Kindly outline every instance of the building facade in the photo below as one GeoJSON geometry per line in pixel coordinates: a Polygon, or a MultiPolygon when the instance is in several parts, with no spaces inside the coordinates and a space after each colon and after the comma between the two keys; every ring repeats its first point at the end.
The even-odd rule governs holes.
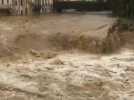
{"type": "Polygon", "coordinates": [[[33,12],[36,11],[37,11],[42,14],[45,13],[51,12],[53,9],[53,0],[32,0],[33,8],[33,12]]]}
{"type": "Polygon", "coordinates": [[[31,14],[32,10],[30,4],[30,0],[12,0],[12,5],[11,10],[12,8],[12,14],[15,15],[27,15],[31,14]]]}
{"type": "Polygon", "coordinates": [[[0,0],[0,7],[4,6],[8,6],[12,4],[12,0],[0,0]]]}
{"type": "Polygon", "coordinates": [[[0,0],[0,9],[5,9],[3,8],[8,9],[9,9],[12,15],[30,15],[36,12],[41,13],[51,12],[52,10],[52,4],[53,4],[52,0],[0,0]]]}

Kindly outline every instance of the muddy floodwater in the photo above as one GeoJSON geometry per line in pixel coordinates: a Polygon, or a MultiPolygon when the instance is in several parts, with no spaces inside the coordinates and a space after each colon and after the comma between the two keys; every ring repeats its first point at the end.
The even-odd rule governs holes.
{"type": "Polygon", "coordinates": [[[79,13],[71,14],[73,13],[63,14],[52,14],[41,16],[27,16],[20,17],[10,16],[0,17],[0,71],[0,100],[134,100],[134,65],[133,38],[133,34],[128,32],[123,33],[122,37],[125,42],[123,46],[119,48],[119,46],[122,41],[118,35],[109,34],[109,29],[113,24],[117,20],[106,13],[103,12],[99,13],[91,12],[93,13],[79,13]],[[108,54],[102,53],[102,51],[106,50],[106,47],[112,49],[111,46],[116,48],[117,52],[111,52],[108,54]]]}

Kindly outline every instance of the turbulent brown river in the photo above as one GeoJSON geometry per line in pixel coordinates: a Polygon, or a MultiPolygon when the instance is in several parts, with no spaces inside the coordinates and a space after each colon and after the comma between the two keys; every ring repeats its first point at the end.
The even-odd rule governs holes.
{"type": "Polygon", "coordinates": [[[112,35],[114,37],[107,39],[109,29],[116,20],[103,12],[99,13],[91,12],[93,13],[57,14],[53,14],[42,16],[17,17],[13,16],[0,17],[0,46],[1,44],[0,53],[0,100],[134,100],[134,64],[133,39],[129,32],[125,32],[123,37],[128,41],[124,46],[119,48],[115,46],[119,41],[120,38],[116,38],[112,35]],[[113,46],[118,51],[108,54],[102,54],[101,52],[105,46],[102,49],[103,43],[106,44],[108,39],[113,46]],[[126,37],[127,33],[130,35],[126,37]]]}

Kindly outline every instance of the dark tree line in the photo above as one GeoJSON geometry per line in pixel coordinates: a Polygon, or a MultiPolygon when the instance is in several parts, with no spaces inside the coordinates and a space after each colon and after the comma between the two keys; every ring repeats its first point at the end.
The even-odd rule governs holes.
{"type": "Polygon", "coordinates": [[[114,14],[118,16],[132,18],[134,18],[134,0],[108,0],[108,1],[111,6],[111,10],[112,8],[113,14],[114,14]]]}

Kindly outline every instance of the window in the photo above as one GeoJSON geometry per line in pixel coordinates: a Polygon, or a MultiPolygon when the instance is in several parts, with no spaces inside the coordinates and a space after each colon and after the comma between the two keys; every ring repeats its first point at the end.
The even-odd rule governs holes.
{"type": "Polygon", "coordinates": [[[20,4],[21,3],[20,5],[22,6],[23,4],[23,0],[21,0],[20,4]]]}
{"type": "Polygon", "coordinates": [[[4,0],[2,0],[2,4],[4,4],[4,0]]]}
{"type": "Polygon", "coordinates": [[[20,14],[23,15],[23,11],[21,10],[20,14]]]}
{"type": "Polygon", "coordinates": [[[9,0],[7,0],[7,4],[9,4],[9,0]]]}
{"type": "Polygon", "coordinates": [[[15,1],[15,5],[17,5],[17,1],[15,1]]]}

